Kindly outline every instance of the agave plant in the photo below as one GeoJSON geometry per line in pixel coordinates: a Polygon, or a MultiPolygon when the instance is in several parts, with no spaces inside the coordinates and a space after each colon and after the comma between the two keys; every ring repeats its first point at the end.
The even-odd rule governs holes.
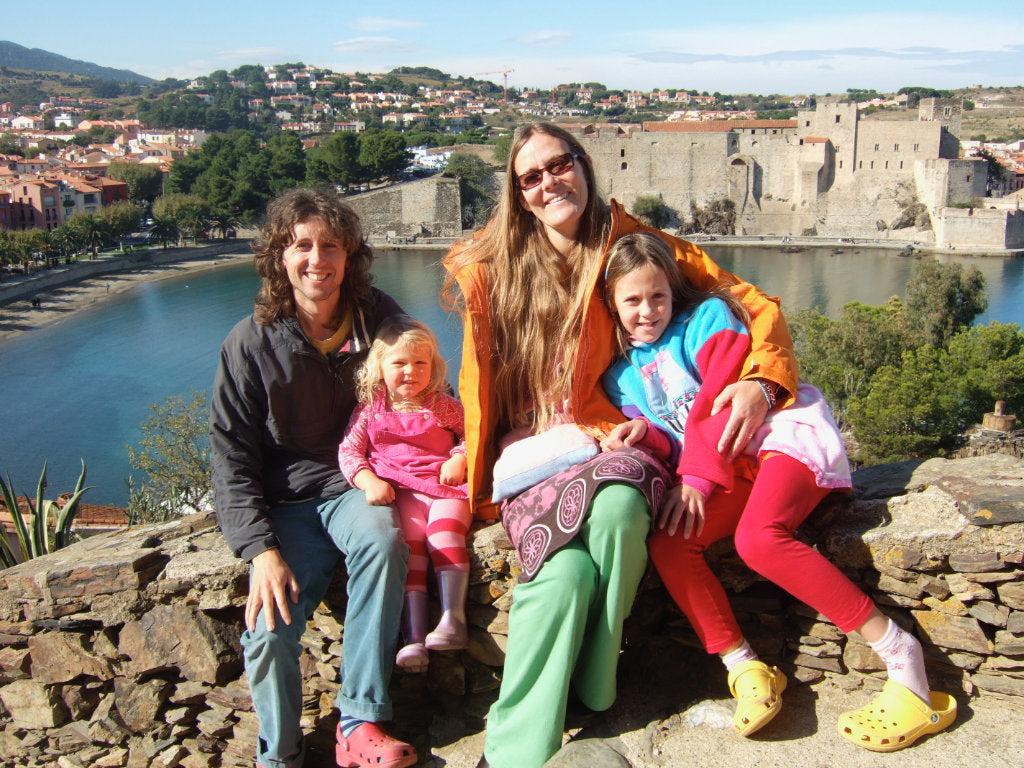
{"type": "Polygon", "coordinates": [[[82,494],[91,487],[83,487],[86,471],[85,464],[82,460],[82,469],[71,497],[63,507],[43,498],[47,483],[45,462],[37,487],[35,501],[27,500],[31,521],[27,526],[18,507],[13,485],[9,475],[6,483],[0,477],[0,490],[7,508],[11,515],[18,541],[18,555],[13,551],[5,534],[0,536],[0,568],[6,568],[67,546],[71,539],[71,528],[82,494]],[[55,518],[53,542],[52,547],[49,535],[51,514],[55,518]]]}

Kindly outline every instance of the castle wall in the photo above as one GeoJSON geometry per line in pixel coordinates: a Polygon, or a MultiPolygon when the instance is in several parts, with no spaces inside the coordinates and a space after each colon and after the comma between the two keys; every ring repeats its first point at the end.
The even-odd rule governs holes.
{"type": "Polygon", "coordinates": [[[982,208],[956,208],[948,207],[941,210],[935,220],[936,243],[944,247],[979,246],[1000,249],[1024,248],[1024,211],[1012,211],[982,208]]]}
{"type": "Polygon", "coordinates": [[[417,237],[459,237],[462,233],[461,210],[461,198],[458,179],[436,176],[430,178],[396,185],[347,198],[346,202],[359,214],[367,236],[384,238],[389,232],[400,238],[417,237]]]}
{"type": "Polygon", "coordinates": [[[858,136],[857,171],[873,171],[880,174],[903,172],[912,173],[915,162],[940,157],[942,126],[937,123],[902,121],[897,122],[865,121],[860,124],[858,136]]]}

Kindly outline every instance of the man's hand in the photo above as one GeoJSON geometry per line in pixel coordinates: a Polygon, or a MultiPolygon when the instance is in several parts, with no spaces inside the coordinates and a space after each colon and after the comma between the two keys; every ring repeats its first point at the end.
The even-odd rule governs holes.
{"type": "Polygon", "coordinates": [[[276,547],[265,551],[253,558],[250,579],[250,588],[245,611],[245,622],[249,631],[255,631],[257,616],[262,608],[265,612],[265,621],[267,630],[273,632],[276,626],[275,606],[286,626],[291,624],[289,603],[298,604],[299,587],[294,575],[276,547]]]}
{"type": "Polygon", "coordinates": [[[712,417],[731,404],[732,410],[718,445],[718,451],[731,461],[740,453],[761,426],[769,410],[768,403],[759,384],[751,379],[728,384],[714,401],[711,412],[712,417]]]}
{"type": "Polygon", "coordinates": [[[607,438],[601,441],[600,446],[603,451],[609,451],[635,445],[643,439],[647,431],[647,422],[642,419],[634,419],[615,426],[607,438]]]}
{"type": "Polygon", "coordinates": [[[656,524],[659,529],[667,529],[668,535],[675,535],[681,521],[684,521],[682,534],[684,538],[688,538],[692,535],[700,536],[705,523],[705,500],[702,494],[692,487],[684,484],[679,484],[670,488],[656,519],[656,524]]]}
{"type": "Polygon", "coordinates": [[[452,486],[461,484],[465,480],[466,476],[467,459],[465,455],[460,453],[455,453],[447,460],[442,464],[439,474],[439,479],[442,484],[452,486]]]}

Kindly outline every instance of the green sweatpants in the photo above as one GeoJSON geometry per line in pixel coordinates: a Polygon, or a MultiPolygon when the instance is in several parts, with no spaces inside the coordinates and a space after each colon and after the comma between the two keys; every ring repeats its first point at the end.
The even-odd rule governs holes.
{"type": "Polygon", "coordinates": [[[597,492],[576,539],[549,557],[533,580],[515,587],[509,621],[509,636],[500,694],[488,715],[485,754],[493,768],[539,768],[560,749],[570,682],[585,705],[594,710],[607,710],[616,696],[616,672],[624,619],[628,616],[647,562],[646,540],[651,518],[645,496],[630,485],[608,483],[597,492]]]}

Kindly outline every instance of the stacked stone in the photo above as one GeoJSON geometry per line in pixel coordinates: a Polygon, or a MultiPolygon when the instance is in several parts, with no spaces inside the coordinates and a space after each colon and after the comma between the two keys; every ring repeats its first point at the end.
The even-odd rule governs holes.
{"type": "MultiPolygon", "coordinates": [[[[238,645],[248,584],[246,566],[230,554],[209,513],[87,539],[48,556],[0,572],[0,768],[105,766],[209,768],[252,765],[257,729],[238,645]]],[[[1008,455],[890,465],[857,472],[853,495],[830,497],[800,533],[867,590],[885,611],[923,640],[934,684],[951,676],[966,694],[1003,696],[1024,704],[1024,463],[1008,455]]],[[[432,653],[429,674],[394,676],[395,734],[412,741],[421,754],[483,729],[486,711],[500,684],[513,587],[520,567],[501,525],[478,526],[471,536],[470,647],[466,652],[432,653]]],[[[755,648],[797,679],[810,682],[828,678],[843,685],[879,687],[881,663],[865,645],[848,639],[826,620],[746,569],[727,541],[711,548],[708,559],[726,586],[740,622],[755,648]]],[[[303,638],[304,726],[312,748],[330,755],[336,715],[333,709],[343,637],[344,572],[340,567],[328,600],[317,609],[303,638]]],[[[652,572],[647,578],[625,631],[628,645],[655,656],[676,645],[700,646],[652,572]]]]}

